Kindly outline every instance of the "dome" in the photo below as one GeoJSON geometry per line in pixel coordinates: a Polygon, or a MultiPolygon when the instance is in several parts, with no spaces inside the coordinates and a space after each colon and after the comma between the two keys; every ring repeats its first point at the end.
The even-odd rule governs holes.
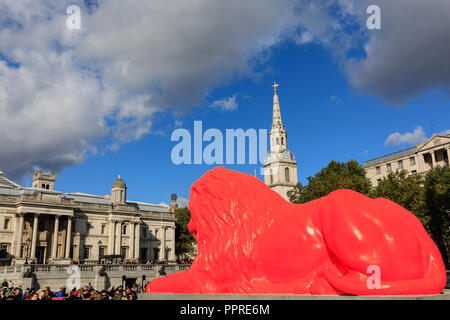
{"type": "Polygon", "coordinates": [[[119,175],[115,182],[113,184],[112,188],[122,188],[126,189],[126,185],[125,183],[120,176],[121,175],[119,175]]]}

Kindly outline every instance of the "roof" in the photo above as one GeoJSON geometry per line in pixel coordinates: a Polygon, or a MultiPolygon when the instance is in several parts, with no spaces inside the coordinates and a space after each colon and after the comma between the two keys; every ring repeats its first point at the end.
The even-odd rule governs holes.
{"type": "MultiPolygon", "coordinates": [[[[387,161],[391,161],[403,157],[414,154],[425,149],[432,141],[437,141],[441,138],[447,139],[450,138],[450,134],[443,135],[441,134],[436,134],[432,136],[432,137],[422,144],[406,149],[401,150],[390,154],[375,158],[375,159],[368,160],[364,162],[364,166],[367,167],[375,165],[387,161]]],[[[444,140],[444,145],[446,142],[444,140]]]]}
{"type": "Polygon", "coordinates": [[[113,184],[112,188],[126,188],[126,185],[122,178],[119,176],[121,175],[119,175],[115,182],[113,184]]]}
{"type": "Polygon", "coordinates": [[[67,198],[72,199],[77,202],[89,203],[102,204],[110,205],[111,204],[111,200],[106,198],[102,196],[90,195],[91,194],[80,193],[76,192],[78,193],[67,193],[63,195],[67,198]]]}
{"type": "Polygon", "coordinates": [[[140,211],[147,211],[156,212],[169,213],[169,207],[168,207],[164,205],[159,205],[147,203],[140,202],[134,201],[127,201],[127,203],[136,204],[140,211]]]}
{"type": "Polygon", "coordinates": [[[13,188],[20,188],[20,186],[3,176],[3,172],[0,172],[0,187],[13,188]]]}

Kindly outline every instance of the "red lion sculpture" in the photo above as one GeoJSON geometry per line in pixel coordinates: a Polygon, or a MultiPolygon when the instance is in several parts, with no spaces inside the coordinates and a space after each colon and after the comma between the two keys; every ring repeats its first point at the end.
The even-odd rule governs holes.
{"type": "Polygon", "coordinates": [[[446,271],[440,252],[417,218],[404,208],[386,199],[372,199],[351,190],[339,190],[317,200],[304,204],[293,204],[286,201],[257,178],[222,168],[217,168],[208,172],[192,186],[189,205],[192,217],[188,228],[196,238],[199,252],[189,270],[154,279],[146,288],[146,293],[219,294],[288,294],[311,295],[401,295],[438,294],[444,289],[446,282],[446,271]]]}

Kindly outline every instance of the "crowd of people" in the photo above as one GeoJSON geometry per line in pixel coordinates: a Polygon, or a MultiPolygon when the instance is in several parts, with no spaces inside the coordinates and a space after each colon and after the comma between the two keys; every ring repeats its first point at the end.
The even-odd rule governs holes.
{"type": "Polygon", "coordinates": [[[24,291],[21,286],[15,287],[11,281],[8,282],[4,280],[0,289],[0,301],[11,300],[21,301],[30,300],[38,300],[42,301],[55,300],[102,300],[106,301],[113,300],[138,300],[138,295],[143,289],[141,285],[136,283],[129,287],[120,286],[109,290],[95,290],[90,283],[81,288],[73,288],[70,292],[63,286],[56,292],[52,292],[49,287],[41,290],[38,290],[27,288],[24,291]]]}

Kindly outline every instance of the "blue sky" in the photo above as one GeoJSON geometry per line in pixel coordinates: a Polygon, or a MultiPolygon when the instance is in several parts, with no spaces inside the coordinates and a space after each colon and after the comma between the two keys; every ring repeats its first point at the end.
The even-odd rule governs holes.
{"type": "MultiPolygon", "coordinates": [[[[198,108],[181,117],[182,127],[193,133],[193,122],[202,120],[204,131],[209,128],[217,128],[225,134],[225,130],[241,128],[270,129],[272,117],[273,79],[279,83],[278,93],[280,100],[283,121],[288,131],[289,149],[296,155],[300,182],[306,184],[308,176],[312,176],[332,160],[343,161],[354,159],[361,162],[411,146],[406,144],[393,147],[383,144],[392,132],[412,132],[416,126],[422,126],[429,138],[431,134],[430,120],[436,132],[446,131],[450,117],[450,103],[437,93],[425,95],[403,106],[397,106],[383,102],[373,97],[360,95],[351,88],[330,54],[319,46],[313,45],[300,48],[293,45],[285,45],[276,49],[268,63],[273,70],[257,81],[250,79],[233,81],[211,93],[211,100],[217,100],[237,94],[238,108],[230,113],[198,108]]],[[[188,198],[190,185],[215,166],[201,165],[174,165],[171,161],[171,150],[178,143],[170,141],[171,130],[166,130],[174,122],[171,116],[161,117],[155,127],[163,131],[165,135],[151,134],[136,142],[125,145],[115,152],[110,150],[103,155],[89,157],[82,165],[65,168],[58,178],[57,188],[66,192],[75,191],[97,194],[109,193],[110,185],[120,173],[127,183],[129,199],[156,203],[169,201],[169,196],[173,192],[184,198],[188,198]]],[[[231,169],[252,174],[260,165],[225,165],[231,169]]]]}
{"type": "MultiPolygon", "coordinates": [[[[272,114],[273,81],[277,81],[283,122],[288,132],[288,147],[296,155],[300,183],[304,183],[332,160],[343,161],[354,159],[360,162],[412,146],[431,136],[430,120],[435,133],[447,132],[450,115],[450,69],[448,40],[450,27],[446,14],[450,9],[450,4],[437,1],[431,5],[400,0],[395,7],[390,1],[376,1],[382,8],[382,30],[368,30],[365,26],[367,1],[337,0],[331,6],[329,1],[296,0],[200,1],[193,7],[181,0],[171,0],[170,4],[144,0],[131,7],[126,1],[87,7],[80,1],[83,25],[80,31],[67,30],[65,26],[67,0],[53,6],[42,0],[27,2],[5,1],[0,17],[0,89],[0,149],[0,170],[26,187],[31,184],[31,173],[38,169],[57,172],[56,189],[66,192],[81,192],[102,195],[110,192],[110,188],[119,173],[128,185],[128,200],[157,203],[169,201],[172,192],[187,200],[191,184],[214,166],[200,165],[174,165],[171,160],[171,152],[176,143],[170,140],[171,133],[179,126],[193,132],[193,121],[203,121],[203,129],[216,128],[225,134],[226,129],[270,129],[272,114]],[[410,25],[403,23],[420,14],[430,24],[410,25]],[[228,110],[219,107],[223,101],[230,102],[228,110]]],[[[259,176],[260,165],[226,165],[231,169],[259,176]]]]}

